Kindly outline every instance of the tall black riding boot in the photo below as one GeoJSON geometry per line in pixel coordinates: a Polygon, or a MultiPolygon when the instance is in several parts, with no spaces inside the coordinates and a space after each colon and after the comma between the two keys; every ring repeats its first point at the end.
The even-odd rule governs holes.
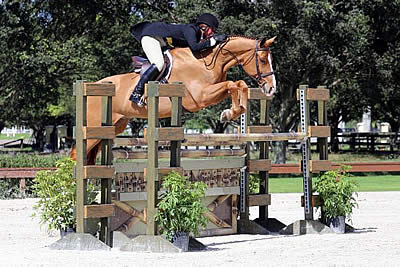
{"type": "Polygon", "coordinates": [[[134,90],[131,94],[129,100],[136,103],[139,107],[143,107],[145,104],[142,98],[142,97],[144,93],[144,87],[147,82],[156,79],[157,77],[160,73],[158,69],[155,64],[151,64],[151,66],[142,74],[140,79],[134,90]]]}

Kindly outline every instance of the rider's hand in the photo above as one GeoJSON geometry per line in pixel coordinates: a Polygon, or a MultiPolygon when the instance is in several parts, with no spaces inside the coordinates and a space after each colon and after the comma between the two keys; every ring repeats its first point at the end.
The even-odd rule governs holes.
{"type": "Polygon", "coordinates": [[[227,35],[225,34],[217,34],[219,35],[214,35],[213,37],[216,41],[218,43],[225,42],[227,39],[227,35]]]}

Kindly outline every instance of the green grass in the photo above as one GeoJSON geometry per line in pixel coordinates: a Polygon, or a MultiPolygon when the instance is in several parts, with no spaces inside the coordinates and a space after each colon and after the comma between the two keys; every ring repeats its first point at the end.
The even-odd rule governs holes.
{"type": "MultiPolygon", "coordinates": [[[[351,179],[355,180],[358,185],[357,190],[358,192],[379,191],[400,191],[400,175],[380,175],[376,176],[353,176],[351,179]]],[[[303,186],[301,177],[297,177],[293,178],[271,178],[269,185],[271,193],[298,193],[303,192],[303,186]]]]}
{"type": "Polygon", "coordinates": [[[16,134],[13,138],[13,136],[6,137],[8,136],[5,134],[0,134],[0,139],[9,140],[14,140],[23,138],[24,139],[28,139],[32,136],[29,134],[16,134]]]}
{"type": "Polygon", "coordinates": [[[356,176],[351,178],[356,181],[358,185],[358,189],[357,190],[361,192],[376,191],[400,191],[400,175],[383,175],[379,176],[356,176]]]}
{"type": "MultiPolygon", "coordinates": [[[[379,154],[375,154],[363,153],[351,152],[353,153],[329,153],[329,160],[333,162],[343,163],[348,162],[365,162],[386,161],[398,161],[398,159],[389,159],[387,154],[383,153],[379,154]]],[[[302,158],[301,153],[287,152],[287,158],[286,163],[299,163],[302,158]]],[[[258,158],[258,151],[254,151],[256,152],[251,152],[251,158],[258,158]]],[[[316,159],[320,158],[318,153],[312,153],[312,158],[316,159]]],[[[273,152],[270,153],[270,159],[274,159],[275,156],[273,152]]]]}
{"type": "Polygon", "coordinates": [[[301,192],[304,190],[302,189],[303,183],[302,178],[296,177],[294,178],[270,178],[269,181],[269,191],[272,193],[296,193],[301,192]]]}

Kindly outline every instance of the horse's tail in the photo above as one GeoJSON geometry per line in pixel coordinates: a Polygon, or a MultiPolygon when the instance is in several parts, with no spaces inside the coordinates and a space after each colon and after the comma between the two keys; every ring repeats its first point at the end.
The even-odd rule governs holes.
{"type": "Polygon", "coordinates": [[[69,154],[69,156],[72,160],[76,160],[76,147],[77,146],[73,145],[69,154]]]}

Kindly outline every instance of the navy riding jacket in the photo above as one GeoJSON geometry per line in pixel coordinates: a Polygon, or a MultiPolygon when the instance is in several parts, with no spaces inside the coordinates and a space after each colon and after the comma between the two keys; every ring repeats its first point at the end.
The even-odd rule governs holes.
{"type": "Polygon", "coordinates": [[[143,36],[161,37],[161,38],[165,39],[168,44],[174,47],[190,47],[191,50],[195,52],[211,47],[209,39],[205,40],[201,42],[198,41],[198,35],[200,27],[195,24],[171,24],[160,22],[142,22],[131,27],[130,31],[137,41],[138,40],[140,42],[143,36]]]}

